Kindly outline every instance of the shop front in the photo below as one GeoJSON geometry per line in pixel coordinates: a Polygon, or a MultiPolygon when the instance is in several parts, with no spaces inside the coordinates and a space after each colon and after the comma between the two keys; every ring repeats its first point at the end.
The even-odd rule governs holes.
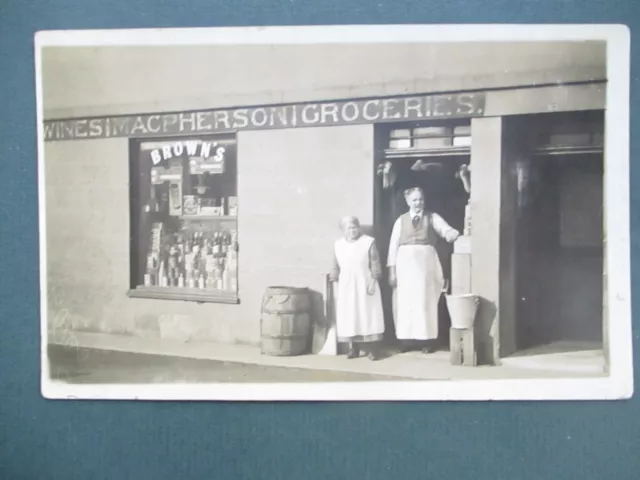
{"type": "MultiPolygon", "coordinates": [[[[384,261],[393,221],[407,209],[401,192],[415,185],[424,188],[427,206],[464,234],[455,244],[438,246],[450,293],[475,293],[483,298],[477,324],[483,357],[487,363],[531,346],[562,341],[602,341],[603,252],[602,199],[605,84],[601,82],[383,97],[137,115],[47,120],[44,125],[47,186],[47,241],[50,327],[189,341],[257,344],[260,337],[260,305],[265,288],[272,285],[306,286],[312,293],[312,320],[318,327],[325,324],[324,287],[341,216],[356,215],[376,240],[384,261]]],[[[382,282],[389,338],[392,342],[391,293],[382,282]]],[[[447,348],[448,316],[444,303],[441,308],[442,346],[447,348]]]]}
{"type": "MultiPolygon", "coordinates": [[[[452,245],[440,241],[438,248],[450,294],[479,294],[482,299],[476,325],[476,334],[480,342],[479,353],[488,363],[497,363],[500,357],[536,347],[554,345],[558,348],[587,343],[589,348],[602,349],[603,315],[603,152],[604,112],[600,109],[526,114],[406,123],[402,125],[380,125],[376,126],[378,174],[383,180],[376,182],[375,233],[384,255],[394,220],[407,210],[403,195],[406,188],[421,187],[425,193],[427,207],[438,213],[463,235],[452,245]]],[[[451,322],[443,295],[440,307],[440,348],[448,348],[451,322]]],[[[393,329],[391,290],[383,288],[389,329],[393,329]]]]}

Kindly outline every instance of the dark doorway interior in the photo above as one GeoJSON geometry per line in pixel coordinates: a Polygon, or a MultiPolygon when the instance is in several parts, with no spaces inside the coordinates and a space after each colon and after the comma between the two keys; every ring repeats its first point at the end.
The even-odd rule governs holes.
{"type": "Polygon", "coordinates": [[[602,343],[603,265],[603,158],[601,153],[537,156],[523,163],[518,194],[520,213],[517,224],[517,346],[519,350],[559,342],[577,342],[602,343]]]}

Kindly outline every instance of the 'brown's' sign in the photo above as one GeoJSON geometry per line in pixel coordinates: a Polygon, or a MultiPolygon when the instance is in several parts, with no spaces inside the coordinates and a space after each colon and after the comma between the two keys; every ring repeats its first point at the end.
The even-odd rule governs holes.
{"type": "Polygon", "coordinates": [[[485,95],[481,93],[458,94],[381,98],[241,108],[203,110],[194,112],[154,114],[44,121],[44,141],[122,137],[147,137],[201,133],[230,132],[240,130],[272,129],[406,121],[428,119],[480,116],[484,113],[485,95]]]}

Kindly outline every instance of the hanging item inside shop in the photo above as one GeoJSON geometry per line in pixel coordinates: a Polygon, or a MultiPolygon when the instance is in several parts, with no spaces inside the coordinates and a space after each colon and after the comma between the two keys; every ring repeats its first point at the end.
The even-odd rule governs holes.
{"type": "Polygon", "coordinates": [[[414,171],[418,171],[422,172],[433,171],[440,169],[443,165],[441,163],[431,162],[426,162],[421,159],[419,159],[412,165],[411,170],[414,171]]]}
{"type": "Polygon", "coordinates": [[[531,202],[535,193],[536,186],[539,182],[538,174],[538,170],[532,169],[530,160],[526,159],[521,159],[513,162],[513,168],[516,179],[517,191],[517,204],[518,208],[523,208],[531,202]]]}
{"type": "Polygon", "coordinates": [[[383,183],[383,188],[385,189],[392,188],[395,183],[396,179],[396,175],[394,171],[394,167],[391,161],[387,161],[379,165],[377,169],[377,175],[382,177],[383,183]]]}
{"type": "Polygon", "coordinates": [[[463,236],[471,236],[471,215],[470,202],[471,184],[471,180],[470,176],[471,168],[469,164],[463,164],[458,170],[455,174],[456,178],[460,179],[463,185],[465,191],[469,197],[465,209],[464,227],[463,236]]]}

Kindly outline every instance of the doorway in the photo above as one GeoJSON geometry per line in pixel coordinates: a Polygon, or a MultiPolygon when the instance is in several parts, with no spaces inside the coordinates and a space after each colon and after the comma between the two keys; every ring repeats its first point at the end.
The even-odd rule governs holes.
{"type": "MultiPolygon", "coordinates": [[[[468,196],[461,181],[456,175],[461,165],[469,163],[469,155],[441,155],[430,157],[417,157],[413,154],[385,160],[391,162],[394,179],[393,185],[384,188],[380,179],[376,179],[375,195],[376,199],[374,216],[376,241],[386,270],[386,261],[392,229],[397,218],[409,210],[404,197],[404,191],[409,188],[420,187],[424,192],[426,210],[437,213],[454,228],[462,233],[464,225],[464,217],[468,196]]],[[[381,284],[381,289],[385,318],[386,339],[389,344],[395,342],[392,300],[392,289],[387,285],[386,274],[381,284]]],[[[438,349],[449,349],[449,330],[451,323],[443,294],[439,304],[439,326],[438,349]]],[[[436,246],[445,278],[450,285],[451,273],[451,257],[453,246],[440,239],[436,246]]]]}
{"type": "Polygon", "coordinates": [[[519,186],[518,195],[519,216],[516,225],[516,252],[517,304],[516,335],[517,349],[522,350],[555,344],[562,345],[603,345],[603,153],[582,153],[567,155],[546,155],[534,156],[518,165],[519,186]]]}

